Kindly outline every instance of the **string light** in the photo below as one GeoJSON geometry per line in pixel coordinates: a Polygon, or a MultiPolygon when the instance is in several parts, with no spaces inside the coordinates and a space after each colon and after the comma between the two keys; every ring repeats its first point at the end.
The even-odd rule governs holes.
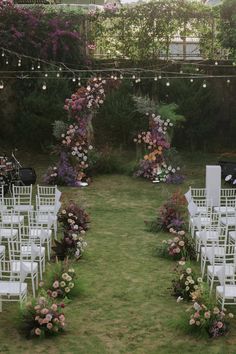
{"type": "Polygon", "coordinates": [[[166,86],[169,87],[170,85],[169,79],[166,83],[166,86]]]}
{"type": "Polygon", "coordinates": [[[42,90],[46,90],[47,89],[46,82],[44,82],[42,86],[42,90]]]}
{"type": "Polygon", "coordinates": [[[218,64],[218,62],[216,60],[215,63],[216,67],[218,64]]]}
{"type": "Polygon", "coordinates": [[[59,70],[60,71],[62,71],[62,67],[60,65],[59,70]]]}
{"type": "Polygon", "coordinates": [[[5,53],[3,49],[1,56],[4,57],[5,55],[5,53]]]}
{"type": "Polygon", "coordinates": [[[35,69],[35,68],[33,64],[32,63],[31,70],[34,71],[35,69]]]}
{"type": "Polygon", "coordinates": [[[231,81],[229,80],[231,79],[227,79],[227,85],[229,85],[231,81]]]}
{"type": "Polygon", "coordinates": [[[21,67],[21,59],[18,59],[18,67],[21,67]]]}
{"type": "Polygon", "coordinates": [[[162,79],[162,75],[160,74],[159,73],[158,79],[161,80],[162,79]]]}
{"type": "Polygon", "coordinates": [[[194,80],[193,79],[192,77],[190,80],[190,81],[192,84],[194,80]]]}
{"type": "Polygon", "coordinates": [[[72,79],[72,82],[76,82],[76,78],[75,75],[72,79]]]}
{"type": "Polygon", "coordinates": [[[207,87],[206,81],[204,80],[202,87],[205,88],[207,87]]]}
{"type": "Polygon", "coordinates": [[[49,74],[45,73],[45,77],[48,77],[48,75],[49,74]]]}
{"type": "Polygon", "coordinates": [[[56,76],[58,79],[60,77],[60,73],[57,73],[56,76]]]}
{"type": "Polygon", "coordinates": [[[195,70],[198,72],[200,71],[198,70],[200,70],[197,66],[195,70]]]}
{"type": "Polygon", "coordinates": [[[37,67],[37,69],[40,69],[41,67],[40,62],[38,62],[37,67]]]}
{"type": "Polygon", "coordinates": [[[181,68],[180,73],[181,74],[183,74],[183,70],[181,68]]]}
{"type": "Polygon", "coordinates": [[[123,75],[121,73],[120,75],[120,80],[124,79],[123,78],[123,75]]]}
{"type": "Polygon", "coordinates": [[[0,89],[2,90],[4,88],[4,84],[3,81],[0,81],[0,89]]]}
{"type": "Polygon", "coordinates": [[[8,65],[9,63],[8,58],[6,58],[5,64],[8,65]]]}
{"type": "Polygon", "coordinates": [[[132,79],[135,80],[136,78],[136,76],[134,75],[132,75],[132,79]]]}
{"type": "Polygon", "coordinates": [[[158,79],[158,77],[156,75],[154,78],[154,81],[157,81],[158,79]]]}

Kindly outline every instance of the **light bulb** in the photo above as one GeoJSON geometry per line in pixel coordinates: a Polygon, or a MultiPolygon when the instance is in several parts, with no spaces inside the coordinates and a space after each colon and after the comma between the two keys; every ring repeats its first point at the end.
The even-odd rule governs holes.
{"type": "Polygon", "coordinates": [[[59,71],[62,71],[62,67],[59,67],[59,71]]]}
{"type": "Polygon", "coordinates": [[[48,75],[49,74],[45,73],[45,77],[48,77],[48,75]]]}
{"type": "Polygon", "coordinates": [[[158,77],[156,75],[154,78],[154,81],[157,81],[158,79],[158,77]]]}
{"type": "Polygon", "coordinates": [[[120,79],[122,80],[123,79],[123,75],[121,73],[120,75],[120,79]]]}
{"type": "Polygon", "coordinates": [[[4,84],[2,80],[0,83],[0,89],[2,90],[4,88],[4,84]]]}
{"type": "Polygon", "coordinates": [[[18,67],[21,67],[21,59],[19,59],[18,62],[18,67]]]}
{"type": "Polygon", "coordinates": [[[38,63],[37,68],[38,69],[40,69],[41,68],[40,63],[38,63]]]}
{"type": "Polygon", "coordinates": [[[166,83],[167,88],[168,87],[170,86],[170,82],[168,80],[166,83]]]}
{"type": "Polygon", "coordinates": [[[199,70],[198,66],[195,70],[198,72],[199,70]]]}
{"type": "Polygon", "coordinates": [[[231,80],[230,82],[230,79],[227,79],[227,84],[230,84],[231,80]]]}
{"type": "Polygon", "coordinates": [[[207,87],[206,82],[203,82],[203,83],[202,87],[205,88],[207,87]]]}
{"type": "Polygon", "coordinates": [[[180,70],[180,74],[183,74],[183,70],[180,70]]]}
{"type": "Polygon", "coordinates": [[[8,59],[6,59],[5,64],[8,65],[9,63],[8,59]]]}
{"type": "Polygon", "coordinates": [[[216,67],[218,64],[218,62],[216,60],[215,63],[216,67]]]}
{"type": "Polygon", "coordinates": [[[32,65],[31,68],[32,72],[35,68],[34,65],[32,65]]]}
{"type": "Polygon", "coordinates": [[[2,57],[6,56],[5,55],[5,52],[3,50],[2,52],[2,57]]]}
{"type": "Polygon", "coordinates": [[[59,72],[58,74],[57,72],[56,77],[58,77],[59,79],[60,75],[59,72]]]}
{"type": "Polygon", "coordinates": [[[192,83],[194,81],[191,77],[190,82],[192,83]]]}
{"type": "Polygon", "coordinates": [[[112,73],[110,77],[112,79],[114,79],[114,75],[112,73]]]}
{"type": "Polygon", "coordinates": [[[232,65],[235,66],[236,66],[236,62],[233,62],[232,65]]]}
{"type": "Polygon", "coordinates": [[[161,73],[158,77],[158,79],[162,79],[161,73]]]}
{"type": "Polygon", "coordinates": [[[76,78],[74,76],[72,79],[72,82],[76,82],[76,78]]]}
{"type": "Polygon", "coordinates": [[[82,78],[78,77],[78,81],[82,80],[80,79],[82,78]]]}
{"type": "Polygon", "coordinates": [[[45,81],[42,86],[42,90],[46,90],[47,88],[45,81]]]}
{"type": "Polygon", "coordinates": [[[132,79],[135,79],[137,77],[134,75],[133,74],[132,79]]]}

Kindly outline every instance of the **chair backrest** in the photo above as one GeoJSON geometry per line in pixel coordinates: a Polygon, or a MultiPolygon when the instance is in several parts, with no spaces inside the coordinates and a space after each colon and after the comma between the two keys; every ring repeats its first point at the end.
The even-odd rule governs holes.
{"type": "Polygon", "coordinates": [[[236,198],[236,189],[234,188],[222,188],[220,192],[220,196],[223,197],[232,197],[236,198]]]}
{"type": "Polygon", "coordinates": [[[192,199],[198,198],[196,199],[202,198],[206,198],[206,188],[194,188],[190,187],[189,191],[190,189],[192,199]]]}
{"type": "Polygon", "coordinates": [[[13,193],[13,197],[15,205],[31,205],[32,203],[32,185],[28,186],[17,186],[13,185],[12,189],[13,193]]]}
{"type": "Polygon", "coordinates": [[[43,197],[50,197],[55,196],[57,188],[57,186],[56,185],[52,186],[43,186],[37,185],[37,195],[43,197]]]}
{"type": "Polygon", "coordinates": [[[53,222],[52,215],[51,213],[37,210],[36,211],[32,211],[28,213],[28,220],[30,228],[39,228],[41,227],[49,229],[52,227],[53,222]]]}
{"type": "Polygon", "coordinates": [[[14,209],[15,201],[14,203],[14,198],[8,197],[4,197],[3,201],[3,205],[8,209],[10,209],[8,210],[14,209]]]}

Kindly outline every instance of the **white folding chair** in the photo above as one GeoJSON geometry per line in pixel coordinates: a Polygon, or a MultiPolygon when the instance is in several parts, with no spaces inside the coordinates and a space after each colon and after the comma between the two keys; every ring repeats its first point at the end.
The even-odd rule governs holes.
{"type": "Polygon", "coordinates": [[[220,283],[220,285],[216,286],[216,297],[217,301],[221,304],[222,308],[223,310],[225,306],[230,305],[236,305],[236,293],[235,276],[235,272],[230,278],[227,274],[227,270],[226,263],[225,261],[224,263],[217,273],[218,278],[220,283]]]}
{"type": "MultiPolygon", "coordinates": [[[[24,264],[22,260],[20,260],[20,265],[18,274],[16,274],[13,279],[11,271],[5,271],[1,274],[0,279],[0,312],[2,312],[2,303],[5,302],[13,302],[15,301],[20,302],[21,306],[23,302],[27,300],[27,283],[25,283],[25,281],[28,271],[24,264]]],[[[10,268],[10,264],[9,264],[8,268],[10,268]]],[[[6,262],[10,263],[10,261],[6,262]]]]}
{"type": "Polygon", "coordinates": [[[24,255],[21,251],[21,242],[13,241],[9,243],[9,248],[10,270],[12,279],[14,279],[15,275],[20,275],[20,274],[21,265],[22,261],[25,268],[26,271],[27,269],[27,274],[26,278],[30,278],[31,280],[33,297],[35,298],[36,296],[36,290],[38,287],[38,263],[35,261],[38,256],[38,250],[37,248],[33,243],[32,241],[31,246],[31,250],[30,254],[28,253],[24,253],[24,255]],[[13,245],[17,242],[16,246],[13,245]]]}
{"type": "Polygon", "coordinates": [[[33,210],[32,199],[32,185],[28,186],[17,186],[13,185],[12,188],[13,197],[14,201],[14,210],[22,213],[26,213],[33,210]]]}

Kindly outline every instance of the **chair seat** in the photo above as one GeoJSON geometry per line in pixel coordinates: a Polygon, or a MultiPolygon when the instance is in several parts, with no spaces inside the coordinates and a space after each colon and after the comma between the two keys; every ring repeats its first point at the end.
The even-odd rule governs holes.
{"type": "Polygon", "coordinates": [[[236,241],[236,231],[230,231],[229,234],[229,238],[234,241],[236,241]]]}
{"type": "MultiPolygon", "coordinates": [[[[208,217],[202,217],[200,220],[201,226],[209,226],[211,223],[211,219],[208,217]]],[[[194,226],[197,226],[199,223],[199,219],[198,217],[195,217],[191,218],[191,221],[194,226]]]]}
{"type": "Polygon", "coordinates": [[[206,206],[197,206],[197,212],[202,214],[207,213],[208,209],[206,206]]]}
{"type": "Polygon", "coordinates": [[[235,298],[236,300],[236,285],[225,285],[225,288],[222,286],[217,286],[216,289],[216,293],[223,297],[223,296],[227,299],[231,299],[235,298]],[[224,288],[225,289],[225,293],[224,290],[224,288]]]}
{"type": "Polygon", "coordinates": [[[36,217],[36,223],[39,224],[44,225],[48,225],[48,223],[56,221],[57,217],[57,216],[51,213],[48,214],[50,215],[46,214],[40,214],[37,216],[36,217]]]}
{"type": "MultiPolygon", "coordinates": [[[[37,272],[38,268],[38,263],[36,262],[25,261],[23,262],[22,262],[26,270],[27,269],[29,274],[30,272],[31,274],[31,263],[32,265],[32,269],[34,273],[37,272]]],[[[12,261],[11,266],[11,271],[14,273],[20,273],[21,262],[19,261],[12,261]]]]}
{"type": "Polygon", "coordinates": [[[5,246],[1,245],[0,246],[0,256],[4,255],[5,253],[5,246]]]}
{"type": "Polygon", "coordinates": [[[24,216],[20,215],[5,216],[3,215],[2,219],[2,223],[5,224],[15,224],[13,225],[19,224],[23,224],[24,220],[24,216]]]}
{"type": "Polygon", "coordinates": [[[14,210],[18,212],[28,212],[33,211],[34,207],[31,205],[25,205],[21,204],[23,205],[16,205],[14,206],[14,210]]]}
{"type": "Polygon", "coordinates": [[[45,239],[49,239],[52,235],[52,230],[43,229],[39,228],[31,228],[29,231],[29,237],[33,239],[36,238],[45,239]]]}
{"type": "Polygon", "coordinates": [[[1,228],[0,231],[0,238],[8,238],[6,239],[15,238],[18,234],[18,230],[16,229],[5,228],[1,228]]]}
{"type": "MultiPolygon", "coordinates": [[[[21,246],[21,253],[23,257],[26,256],[30,256],[31,254],[31,246],[21,246]]],[[[37,247],[38,249],[38,256],[44,256],[45,254],[45,247],[37,247]]]]}
{"type": "Polygon", "coordinates": [[[0,296],[6,296],[10,295],[13,296],[17,296],[21,295],[27,291],[27,285],[26,283],[22,283],[15,281],[0,281],[0,296]]]}
{"type": "MultiPolygon", "coordinates": [[[[209,265],[207,268],[207,273],[213,277],[217,276],[217,273],[221,271],[223,267],[222,265],[214,265],[216,266],[209,265]]],[[[235,273],[235,268],[234,264],[226,264],[225,267],[225,277],[233,277],[235,273]]]]}
{"type": "Polygon", "coordinates": [[[53,213],[55,212],[55,205],[40,205],[39,204],[38,209],[40,212],[53,213]]]}
{"type": "Polygon", "coordinates": [[[235,212],[235,208],[233,207],[229,207],[221,206],[219,207],[214,207],[214,211],[220,214],[227,215],[225,214],[229,215],[227,214],[234,214],[235,212]]]}
{"type": "Polygon", "coordinates": [[[217,231],[212,231],[208,230],[206,231],[198,231],[195,233],[196,237],[196,238],[201,239],[203,239],[203,235],[205,235],[206,239],[217,240],[219,239],[219,232],[217,231]]]}
{"type": "Polygon", "coordinates": [[[236,226],[236,217],[234,216],[231,216],[227,217],[222,217],[221,219],[221,223],[225,226],[236,226]]]}
{"type": "Polygon", "coordinates": [[[202,255],[203,256],[204,256],[212,263],[214,257],[216,257],[223,258],[225,254],[225,248],[223,247],[202,247],[201,251],[202,255]]]}

